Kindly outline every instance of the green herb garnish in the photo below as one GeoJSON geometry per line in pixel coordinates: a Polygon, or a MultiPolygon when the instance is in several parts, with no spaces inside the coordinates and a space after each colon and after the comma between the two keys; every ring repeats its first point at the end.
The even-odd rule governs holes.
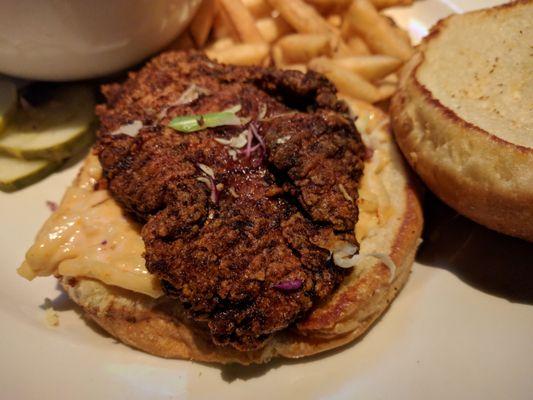
{"type": "Polygon", "coordinates": [[[188,133],[197,131],[212,127],[224,126],[227,125],[243,125],[243,121],[235,114],[241,109],[241,105],[237,105],[221,112],[201,114],[181,116],[176,117],[171,120],[168,126],[178,131],[188,133]]]}

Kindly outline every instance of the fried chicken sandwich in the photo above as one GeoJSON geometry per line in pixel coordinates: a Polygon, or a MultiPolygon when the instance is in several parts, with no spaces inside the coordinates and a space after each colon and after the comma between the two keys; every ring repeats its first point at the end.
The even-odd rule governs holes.
{"type": "Polygon", "coordinates": [[[40,231],[19,272],[27,278],[55,275],[71,298],[101,327],[128,345],[159,356],[213,362],[262,363],[279,356],[296,358],[347,344],[367,330],[395,296],[408,277],[421,230],[422,220],[418,195],[390,135],[384,114],[359,115],[356,124],[347,104],[337,98],[333,85],[320,74],[218,64],[195,52],[170,52],[160,55],[122,83],[104,85],[102,91],[107,101],[96,108],[100,121],[97,143],[59,206],[40,231]]]}

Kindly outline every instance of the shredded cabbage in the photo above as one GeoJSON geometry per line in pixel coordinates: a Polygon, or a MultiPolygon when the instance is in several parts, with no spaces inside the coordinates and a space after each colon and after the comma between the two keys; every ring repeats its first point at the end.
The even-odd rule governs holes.
{"type": "Polygon", "coordinates": [[[375,252],[370,253],[356,254],[359,249],[357,246],[348,242],[338,242],[332,252],[334,264],[342,268],[351,268],[357,266],[363,258],[372,257],[379,259],[384,264],[388,267],[390,274],[389,282],[392,282],[396,274],[397,267],[388,254],[375,252]]]}
{"type": "Polygon", "coordinates": [[[241,105],[239,104],[220,112],[180,116],[173,118],[168,125],[171,128],[181,132],[189,133],[198,131],[206,128],[231,125],[242,125],[248,122],[235,115],[241,109],[241,105]]]}
{"type": "Polygon", "coordinates": [[[143,127],[143,123],[140,120],[136,120],[132,122],[131,123],[120,126],[120,127],[112,132],[111,131],[111,135],[125,134],[129,136],[133,137],[137,136],[140,131],[143,127]]]}

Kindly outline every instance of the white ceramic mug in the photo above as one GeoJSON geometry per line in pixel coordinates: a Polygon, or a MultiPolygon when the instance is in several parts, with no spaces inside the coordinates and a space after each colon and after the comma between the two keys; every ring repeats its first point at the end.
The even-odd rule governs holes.
{"type": "Polygon", "coordinates": [[[134,64],[165,46],[185,28],[202,0],[0,0],[0,72],[12,76],[29,79],[48,80],[65,80],[82,79],[105,75],[125,68],[134,64]]]}

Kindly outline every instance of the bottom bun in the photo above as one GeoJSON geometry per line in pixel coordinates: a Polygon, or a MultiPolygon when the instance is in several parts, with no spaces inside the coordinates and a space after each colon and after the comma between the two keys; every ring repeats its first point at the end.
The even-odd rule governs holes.
{"type": "Polygon", "coordinates": [[[264,348],[255,351],[245,352],[213,344],[207,331],[187,317],[177,302],[165,296],[156,299],[140,293],[105,284],[97,280],[81,277],[60,277],[61,283],[71,299],[81,306],[85,313],[109,333],[128,345],[158,356],[208,362],[249,364],[266,362],[275,357],[297,358],[314,354],[337,347],[352,341],[365,332],[386,309],[408,278],[422,229],[422,215],[419,194],[390,134],[387,118],[378,110],[372,108],[371,112],[360,110],[357,125],[371,156],[365,164],[365,170],[359,194],[360,217],[356,227],[356,235],[360,245],[360,261],[329,300],[319,305],[303,320],[291,328],[273,335],[264,348]]]}

